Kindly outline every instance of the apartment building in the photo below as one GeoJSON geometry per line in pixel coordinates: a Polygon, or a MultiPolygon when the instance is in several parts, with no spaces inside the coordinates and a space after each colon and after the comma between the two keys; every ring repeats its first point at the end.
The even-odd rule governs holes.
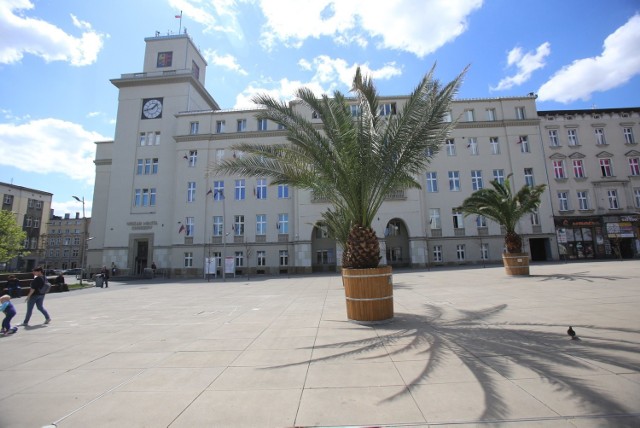
{"type": "Polygon", "coordinates": [[[0,183],[0,194],[2,194],[2,209],[13,212],[16,217],[17,224],[21,225],[26,234],[24,245],[25,253],[4,264],[4,270],[13,271],[30,271],[34,267],[40,264],[43,256],[42,243],[42,234],[46,234],[46,223],[52,200],[52,194],[47,192],[6,183],[0,183]]]}
{"type": "Polygon", "coordinates": [[[552,201],[557,237],[561,255],[570,259],[608,258],[612,257],[633,258],[640,252],[638,237],[640,233],[640,151],[638,147],[638,137],[640,133],[640,107],[603,109],[539,111],[541,133],[549,177],[549,188],[552,201]]]}
{"type": "Polygon", "coordinates": [[[83,267],[84,258],[86,254],[86,243],[88,238],[87,234],[91,218],[82,218],[79,212],[76,212],[73,218],[70,213],[66,213],[63,217],[51,214],[47,226],[47,233],[43,236],[45,245],[43,265],[48,269],[58,269],[63,270],[83,267]]]}

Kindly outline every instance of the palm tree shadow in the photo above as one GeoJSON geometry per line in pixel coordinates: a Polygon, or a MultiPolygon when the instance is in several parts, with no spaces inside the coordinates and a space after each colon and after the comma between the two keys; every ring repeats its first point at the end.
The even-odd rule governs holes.
{"type": "Polygon", "coordinates": [[[612,276],[598,276],[590,274],[588,270],[583,272],[572,273],[568,274],[558,273],[547,275],[529,275],[535,278],[535,277],[542,278],[541,281],[560,280],[573,281],[577,281],[579,280],[587,282],[606,281],[614,281],[628,278],[624,277],[612,276]]]}
{"type": "MultiPolygon", "coordinates": [[[[435,305],[425,305],[424,315],[397,313],[392,323],[374,326],[378,336],[365,339],[339,342],[313,347],[313,349],[332,348],[345,350],[332,355],[269,368],[308,364],[312,362],[330,361],[359,356],[363,360],[376,357],[365,356],[372,351],[384,350],[392,357],[408,352],[425,355],[424,366],[414,378],[406,382],[406,388],[382,401],[392,401],[411,392],[412,386],[426,383],[448,359],[457,358],[482,388],[484,395],[484,408],[480,421],[501,421],[509,416],[508,398],[500,394],[500,375],[509,379],[516,368],[528,370],[557,390],[567,393],[592,414],[613,415],[628,415],[629,411],[620,404],[582,379],[567,375],[567,371],[576,369],[591,370],[594,366],[606,364],[635,372],[640,371],[640,341],[608,339],[618,333],[640,334],[640,330],[599,327],[584,325],[573,325],[577,329],[587,329],[597,332],[597,336],[584,336],[582,341],[572,340],[566,335],[565,325],[490,322],[492,318],[504,311],[508,306],[503,304],[479,310],[458,310],[452,314],[435,305]],[[631,359],[624,354],[636,356],[631,359]]],[[[615,422],[625,426],[622,418],[615,422]]]]}

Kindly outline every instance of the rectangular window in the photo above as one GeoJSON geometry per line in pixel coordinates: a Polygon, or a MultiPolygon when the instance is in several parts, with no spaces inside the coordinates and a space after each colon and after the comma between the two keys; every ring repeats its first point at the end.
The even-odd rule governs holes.
{"type": "Polygon", "coordinates": [[[256,263],[258,267],[262,267],[266,266],[266,253],[264,250],[260,250],[256,252],[256,254],[257,258],[256,263]]]}
{"type": "Polygon", "coordinates": [[[489,142],[490,142],[491,152],[492,155],[496,155],[500,154],[500,148],[499,141],[498,137],[490,137],[489,142]]]}
{"type": "Polygon", "coordinates": [[[480,170],[472,170],[471,172],[472,190],[475,191],[482,189],[483,187],[482,171],[480,170]]]}
{"type": "Polygon", "coordinates": [[[515,109],[516,117],[518,120],[522,120],[526,119],[525,110],[525,108],[523,107],[516,107],[515,109]]]}
{"type": "Polygon", "coordinates": [[[479,228],[486,228],[487,226],[487,222],[486,217],[482,216],[483,215],[480,215],[476,216],[476,227],[479,228]]]}
{"type": "Polygon", "coordinates": [[[188,160],[188,166],[190,167],[194,167],[196,166],[197,158],[197,150],[191,150],[189,151],[188,160]]]}
{"type": "Polygon", "coordinates": [[[631,145],[635,144],[634,134],[633,133],[633,129],[630,127],[624,127],[623,130],[624,137],[625,141],[625,144],[631,144],[631,145]]]}
{"type": "Polygon", "coordinates": [[[584,168],[582,159],[575,159],[571,162],[573,163],[573,167],[574,177],[577,178],[584,178],[585,176],[584,168]]]}
{"type": "Polygon", "coordinates": [[[258,119],[257,126],[258,124],[258,130],[261,131],[266,131],[267,129],[267,119],[258,119]]]}
{"type": "Polygon", "coordinates": [[[430,229],[441,229],[441,222],[440,209],[438,208],[430,208],[429,211],[429,215],[430,215],[429,219],[430,229]]]}
{"type": "Polygon", "coordinates": [[[556,129],[552,129],[548,131],[550,146],[555,147],[561,146],[560,145],[560,144],[558,136],[558,132],[556,129]]]}
{"type": "Polygon", "coordinates": [[[438,192],[437,173],[438,172],[436,172],[431,171],[426,173],[426,178],[427,192],[431,193],[438,192]]]}
{"type": "Polygon", "coordinates": [[[153,158],[152,161],[152,165],[151,174],[157,174],[158,172],[158,165],[159,163],[158,158],[153,158]]]}
{"type": "Polygon", "coordinates": [[[453,209],[452,212],[453,225],[454,229],[463,229],[464,227],[464,220],[463,213],[457,209],[453,209]]]}
{"type": "Polygon", "coordinates": [[[279,214],[278,215],[278,221],[277,225],[278,233],[281,234],[288,234],[289,232],[288,225],[289,227],[288,218],[288,214],[286,213],[281,213],[279,214]]]}
{"type": "Polygon", "coordinates": [[[245,224],[244,215],[235,215],[234,218],[234,223],[233,228],[235,237],[236,236],[244,236],[244,230],[245,224]]]}
{"type": "Polygon", "coordinates": [[[566,177],[565,173],[564,160],[554,160],[553,163],[554,177],[557,179],[565,179],[566,177]]]}
{"type": "Polygon", "coordinates": [[[396,113],[396,103],[386,103],[380,105],[380,116],[386,116],[395,115],[396,113]]]}
{"type": "Polygon", "coordinates": [[[246,194],[245,179],[238,179],[236,180],[235,181],[235,200],[245,200],[246,196],[246,194]]]}
{"type": "Polygon", "coordinates": [[[634,188],[633,190],[635,206],[636,208],[640,208],[640,188],[634,188]]]}
{"type": "Polygon", "coordinates": [[[188,182],[187,189],[187,202],[190,203],[195,202],[196,190],[196,183],[194,182],[188,182]]]}
{"type": "Polygon", "coordinates": [[[456,156],[456,152],[455,143],[454,139],[447,139],[445,143],[446,151],[448,156],[456,156]]]}
{"type": "Polygon", "coordinates": [[[559,207],[559,211],[568,211],[569,207],[568,192],[564,191],[559,191],[557,194],[559,207]]]}
{"type": "Polygon", "coordinates": [[[568,144],[570,146],[575,146],[579,145],[579,143],[576,129],[569,129],[567,130],[568,144]]]}
{"type": "Polygon", "coordinates": [[[256,184],[256,190],[255,195],[257,199],[266,199],[267,197],[267,180],[265,179],[257,179],[256,184]]]}
{"type": "Polygon", "coordinates": [[[441,262],[443,261],[443,257],[442,246],[440,245],[435,245],[434,244],[432,253],[433,255],[433,262],[441,262]]]}
{"type": "Polygon", "coordinates": [[[237,132],[242,132],[246,131],[246,119],[241,119],[237,120],[237,132]]]}
{"type": "Polygon", "coordinates": [[[134,206],[138,207],[143,206],[156,206],[156,190],[154,187],[149,189],[135,189],[134,194],[134,206]]]}
{"type": "Polygon", "coordinates": [[[151,159],[145,159],[144,172],[145,175],[147,175],[151,173],[151,159]]]}
{"type": "Polygon", "coordinates": [[[13,195],[4,195],[4,204],[9,205],[11,205],[13,201],[13,195]]]}
{"type": "Polygon", "coordinates": [[[577,191],[578,209],[581,210],[589,210],[588,196],[588,192],[586,191],[577,191]]]}
{"type": "Polygon", "coordinates": [[[172,54],[171,50],[166,52],[159,52],[157,56],[157,68],[161,68],[170,67],[172,66],[172,54]]]}
{"type": "Polygon", "coordinates": [[[143,170],[144,160],[142,159],[137,159],[137,164],[136,173],[137,175],[141,175],[143,174],[143,170]]]}
{"type": "Polygon", "coordinates": [[[278,185],[278,198],[281,199],[288,199],[289,197],[289,186],[285,184],[282,184],[278,185]]]}
{"type": "Polygon", "coordinates": [[[223,217],[221,216],[214,216],[213,219],[213,232],[212,236],[220,237],[223,233],[223,217]]]}
{"type": "Polygon", "coordinates": [[[219,201],[224,199],[224,181],[220,180],[216,180],[213,184],[213,197],[214,201],[219,201]]]}
{"type": "Polygon", "coordinates": [[[594,131],[596,139],[596,145],[607,145],[604,130],[604,128],[595,128],[594,131]]]}
{"type": "Polygon", "coordinates": [[[502,169],[494,169],[493,172],[493,180],[496,181],[501,184],[504,184],[505,177],[504,174],[504,170],[502,169]]]}
{"type": "Polygon", "coordinates": [[[460,244],[456,245],[456,250],[457,260],[460,261],[464,261],[465,259],[465,244],[460,244]]]}
{"type": "Polygon", "coordinates": [[[185,232],[185,236],[189,237],[193,237],[195,232],[195,218],[193,217],[186,217],[185,220],[185,228],[186,226],[185,232]]]}
{"type": "Polygon", "coordinates": [[[460,186],[459,171],[449,171],[448,174],[449,183],[449,187],[450,191],[461,191],[460,186]]]}
{"type": "Polygon", "coordinates": [[[198,134],[199,124],[199,122],[191,122],[190,125],[190,135],[194,135],[198,134]]]}
{"type": "Polygon", "coordinates": [[[608,200],[610,209],[619,209],[617,190],[613,189],[607,191],[608,200]]]}
{"type": "Polygon", "coordinates": [[[532,187],[535,185],[534,180],[533,169],[531,168],[524,168],[524,173],[525,185],[532,187]]]}
{"type": "Polygon", "coordinates": [[[235,266],[238,267],[243,267],[244,265],[244,252],[242,251],[235,251],[234,255],[235,261],[235,266]]]}
{"type": "Polygon", "coordinates": [[[146,134],[143,132],[142,131],[139,135],[139,142],[140,146],[145,146],[146,144],[146,134]]]}
{"type": "Polygon", "coordinates": [[[606,158],[602,158],[598,160],[600,165],[602,176],[605,177],[612,177],[613,175],[611,160],[612,159],[606,158]]]}
{"type": "Polygon", "coordinates": [[[220,121],[216,121],[216,133],[224,133],[225,125],[225,121],[223,120],[218,120],[220,121]]]}
{"type": "Polygon", "coordinates": [[[636,158],[629,158],[630,174],[632,176],[639,176],[640,174],[640,164],[639,160],[640,158],[634,157],[636,158]]]}
{"type": "Polygon", "coordinates": [[[473,137],[470,137],[468,141],[467,147],[469,150],[471,155],[477,155],[479,154],[478,149],[478,145],[477,138],[473,137]]]}
{"type": "Polygon", "coordinates": [[[474,110],[472,109],[468,109],[464,111],[464,115],[467,122],[473,122],[474,120],[474,110]]]}
{"type": "Polygon", "coordinates": [[[496,110],[492,108],[488,108],[487,110],[486,108],[486,120],[489,121],[495,121],[496,119],[496,110]]]}
{"type": "Polygon", "coordinates": [[[280,250],[279,253],[279,262],[280,266],[288,266],[289,264],[289,257],[288,250],[280,250]]]}
{"type": "Polygon", "coordinates": [[[188,252],[184,253],[184,267],[193,267],[193,253],[190,251],[186,251],[188,252]]]}
{"type": "Polygon", "coordinates": [[[257,214],[256,217],[256,235],[266,235],[267,229],[267,218],[266,214],[257,214]]]}
{"type": "Polygon", "coordinates": [[[519,143],[521,149],[521,153],[530,153],[530,147],[529,143],[528,138],[527,136],[520,136],[519,139],[518,143],[519,143]]]}

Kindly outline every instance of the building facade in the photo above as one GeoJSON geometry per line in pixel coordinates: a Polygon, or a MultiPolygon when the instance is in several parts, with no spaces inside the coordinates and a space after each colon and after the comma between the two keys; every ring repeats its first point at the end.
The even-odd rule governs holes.
{"type": "Polygon", "coordinates": [[[552,200],[557,237],[561,255],[569,259],[613,258],[634,258],[640,252],[638,237],[640,233],[640,152],[637,139],[640,134],[640,108],[618,108],[610,109],[539,111],[541,132],[549,176],[549,189],[552,200]]]}
{"type": "Polygon", "coordinates": [[[43,240],[42,235],[46,233],[46,224],[52,200],[52,194],[47,192],[6,183],[0,183],[0,192],[2,196],[2,209],[13,212],[16,217],[17,224],[21,226],[26,235],[24,246],[25,253],[4,264],[4,270],[13,271],[31,271],[35,266],[40,265],[43,257],[43,240]]]}
{"type": "MultiPolygon", "coordinates": [[[[205,274],[282,274],[337,270],[341,261],[341,250],[320,222],[322,213],[329,206],[306,191],[285,186],[272,186],[268,178],[216,175],[214,166],[222,160],[244,155],[229,148],[239,142],[270,144],[286,142],[286,132],[270,121],[256,119],[257,110],[222,110],[204,87],[207,63],[187,34],[147,38],[143,71],[124,75],[111,81],[119,90],[119,103],[114,141],[96,142],[96,176],[87,264],[91,268],[114,265],[123,274],[140,275],[153,263],[173,276],[195,277],[205,274]]],[[[388,196],[372,226],[380,239],[382,262],[393,266],[422,267],[453,264],[500,263],[504,242],[500,226],[481,217],[464,217],[457,209],[472,192],[511,175],[515,188],[548,182],[548,162],[561,151],[550,152],[546,139],[547,119],[537,111],[534,94],[521,97],[455,100],[447,120],[458,119],[455,130],[420,178],[422,189],[400,190],[388,196]]],[[[517,228],[533,261],[558,259],[561,249],[554,207],[557,202],[555,190],[546,192],[539,210],[521,221],[517,228]]],[[[396,114],[408,97],[384,97],[381,101],[382,114],[396,114]]],[[[293,102],[291,106],[321,125],[314,113],[293,102]]],[[[625,226],[621,216],[618,227],[625,226]]]]}
{"type": "Polygon", "coordinates": [[[90,218],[84,218],[77,212],[73,218],[68,212],[62,217],[51,214],[47,226],[47,231],[44,237],[44,256],[42,264],[47,269],[56,269],[63,270],[77,268],[81,268],[84,264],[86,253],[87,233],[89,229],[90,218]]]}

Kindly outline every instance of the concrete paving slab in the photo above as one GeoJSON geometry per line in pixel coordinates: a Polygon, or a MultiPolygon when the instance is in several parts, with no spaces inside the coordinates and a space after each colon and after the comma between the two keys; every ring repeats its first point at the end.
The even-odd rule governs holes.
{"type": "MultiPolygon", "coordinates": [[[[438,268],[427,270],[397,270],[394,274],[395,318],[387,324],[363,325],[347,321],[341,276],[324,274],[287,278],[283,277],[237,278],[224,282],[151,280],[124,282],[111,281],[109,289],[89,289],[46,296],[45,305],[55,321],[47,326],[36,325],[0,339],[0,427],[36,428],[55,423],[59,427],[308,427],[315,426],[596,427],[640,427],[640,285],[640,260],[581,263],[533,264],[530,277],[507,277],[502,267],[438,268]],[[571,324],[581,339],[572,341],[565,332],[571,324]],[[25,410],[24,403],[40,403],[25,410]]],[[[23,299],[15,302],[19,320],[26,306],[23,299]]]]}

